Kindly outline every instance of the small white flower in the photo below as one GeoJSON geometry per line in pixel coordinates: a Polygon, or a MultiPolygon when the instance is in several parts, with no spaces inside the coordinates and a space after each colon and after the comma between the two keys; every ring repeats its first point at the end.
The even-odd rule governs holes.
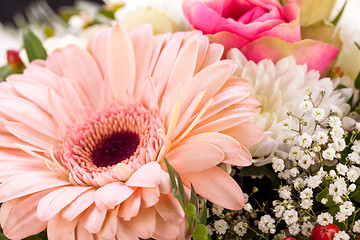
{"type": "Polygon", "coordinates": [[[342,212],[337,212],[335,215],[335,219],[339,222],[344,222],[348,217],[347,215],[342,212]]]}
{"type": "Polygon", "coordinates": [[[306,185],[311,188],[313,189],[319,186],[322,182],[322,178],[320,176],[316,175],[314,176],[309,176],[305,181],[306,185]]]}
{"type": "Polygon", "coordinates": [[[326,144],[324,143],[327,143],[329,136],[328,138],[328,133],[322,130],[319,130],[316,134],[314,138],[316,142],[317,141],[320,145],[326,144]]]}
{"type": "Polygon", "coordinates": [[[323,119],[325,115],[325,111],[323,109],[319,108],[313,108],[312,111],[312,116],[318,121],[322,120],[323,119]]]}
{"type": "Polygon", "coordinates": [[[360,168],[355,166],[351,166],[349,170],[348,170],[346,174],[348,179],[350,180],[348,181],[355,182],[360,176],[360,168]]]}
{"type": "Polygon", "coordinates": [[[343,136],[345,132],[343,128],[341,127],[333,127],[330,133],[330,134],[333,139],[342,138],[343,138],[343,136]]]}
{"type": "Polygon", "coordinates": [[[329,123],[332,128],[339,127],[341,127],[341,119],[338,117],[334,116],[329,118],[329,123]]]}
{"type": "Polygon", "coordinates": [[[334,140],[334,145],[333,145],[335,150],[339,152],[345,149],[346,145],[346,143],[344,139],[343,138],[339,138],[339,139],[334,140]]]}
{"type": "Polygon", "coordinates": [[[329,185],[329,194],[333,196],[333,200],[338,203],[338,202],[342,201],[339,198],[345,194],[347,194],[347,185],[344,178],[340,177],[338,177],[333,183],[329,185]]]}
{"type": "Polygon", "coordinates": [[[315,163],[311,156],[307,155],[303,155],[298,162],[298,165],[304,169],[308,169],[311,165],[315,163]]]}
{"type": "Polygon", "coordinates": [[[281,122],[281,125],[284,130],[291,130],[292,124],[292,120],[288,118],[281,122]]]}
{"type": "Polygon", "coordinates": [[[339,174],[345,176],[347,174],[348,168],[347,166],[340,163],[339,162],[336,166],[336,169],[339,174]]]}
{"type": "Polygon", "coordinates": [[[299,190],[304,187],[305,184],[303,179],[299,177],[297,178],[293,181],[293,185],[296,190],[299,190]]]}
{"type": "Polygon", "coordinates": [[[333,217],[327,212],[325,212],[318,215],[317,219],[317,223],[323,226],[325,226],[329,224],[332,224],[333,222],[333,217]]]}
{"type": "Polygon", "coordinates": [[[307,100],[303,101],[300,104],[300,108],[303,113],[305,113],[311,111],[311,110],[313,107],[313,105],[311,101],[307,100]]]}
{"type": "Polygon", "coordinates": [[[314,225],[312,223],[308,222],[304,222],[301,227],[301,232],[304,236],[309,237],[311,236],[312,231],[314,227],[314,225]]]}
{"type": "Polygon", "coordinates": [[[300,206],[304,209],[309,209],[313,204],[313,200],[311,199],[303,199],[301,202],[300,206]]]}
{"type": "Polygon", "coordinates": [[[272,229],[275,229],[275,220],[269,215],[265,215],[261,217],[260,220],[258,224],[259,230],[260,230],[265,233],[270,233],[268,232],[272,229]]]}
{"type": "Polygon", "coordinates": [[[213,205],[211,209],[212,213],[218,216],[220,216],[222,213],[224,209],[224,208],[218,205],[214,204],[213,205]]]}
{"type": "Polygon", "coordinates": [[[287,169],[285,171],[278,173],[278,177],[281,179],[286,179],[290,178],[290,171],[291,170],[287,169]]]}
{"type": "Polygon", "coordinates": [[[351,150],[353,150],[355,152],[360,152],[360,141],[359,140],[355,140],[352,147],[351,146],[351,150]]]}
{"type": "Polygon", "coordinates": [[[285,186],[281,186],[278,191],[279,195],[282,199],[291,199],[291,187],[287,185],[285,186]]]}
{"type": "Polygon", "coordinates": [[[207,230],[207,231],[210,235],[214,235],[213,234],[214,229],[212,228],[210,224],[206,226],[207,230]]]}
{"type": "Polygon", "coordinates": [[[244,195],[244,202],[247,203],[249,199],[249,195],[246,193],[242,194],[244,195]]]}
{"type": "Polygon", "coordinates": [[[325,178],[323,177],[327,176],[327,172],[323,170],[323,167],[322,167],[318,170],[317,175],[321,178],[325,178]]]}
{"type": "Polygon", "coordinates": [[[281,205],[277,205],[277,207],[276,205],[273,211],[275,212],[275,216],[278,218],[281,218],[285,210],[285,207],[281,205]]]}
{"type": "Polygon", "coordinates": [[[300,194],[300,198],[303,199],[308,199],[313,197],[313,193],[312,189],[308,188],[305,188],[300,194]]]}
{"type": "Polygon", "coordinates": [[[292,209],[290,210],[286,210],[283,215],[283,220],[287,223],[285,224],[290,225],[294,223],[298,220],[298,212],[296,210],[292,209]]]}
{"type": "Polygon", "coordinates": [[[351,184],[348,189],[349,192],[351,192],[355,191],[356,187],[356,185],[355,184],[351,184]]]}
{"type": "Polygon", "coordinates": [[[306,147],[310,147],[312,142],[312,139],[310,135],[306,133],[301,134],[298,138],[298,142],[299,146],[306,148],[306,147]]]}
{"type": "Polygon", "coordinates": [[[221,219],[214,222],[214,228],[216,232],[216,233],[221,235],[225,234],[227,230],[229,227],[228,223],[225,220],[221,219]]]}
{"type": "Polygon", "coordinates": [[[253,209],[250,203],[246,203],[244,206],[244,210],[249,211],[247,212],[251,212],[253,209]]]}
{"type": "Polygon", "coordinates": [[[273,168],[275,172],[279,172],[283,170],[284,170],[285,166],[284,161],[282,159],[275,157],[272,160],[272,168],[273,168]]]}
{"type": "Polygon", "coordinates": [[[360,164],[360,157],[359,152],[352,152],[348,155],[348,159],[352,162],[358,164],[360,164]]]}
{"type": "Polygon", "coordinates": [[[328,199],[326,198],[322,198],[321,201],[322,205],[323,203],[324,205],[328,203],[328,199]]]}
{"type": "Polygon", "coordinates": [[[296,146],[292,146],[294,147],[291,147],[289,154],[289,159],[292,160],[299,160],[304,153],[303,152],[300,147],[296,146]]]}
{"type": "Polygon", "coordinates": [[[331,178],[335,178],[336,176],[337,175],[335,170],[330,170],[329,174],[331,178]]]}
{"type": "Polygon", "coordinates": [[[349,240],[350,238],[350,236],[344,231],[340,231],[336,233],[335,232],[333,240],[349,240]]]}
{"type": "Polygon", "coordinates": [[[247,223],[246,223],[242,221],[238,222],[234,227],[234,230],[237,235],[241,237],[245,235],[247,231],[247,223]]]}
{"type": "Polygon", "coordinates": [[[353,226],[353,232],[360,233],[360,220],[359,220],[355,221],[355,222],[353,226]]]}
{"type": "Polygon", "coordinates": [[[348,216],[351,216],[354,211],[355,211],[355,207],[354,207],[352,202],[350,201],[345,201],[341,206],[340,204],[340,208],[339,206],[340,212],[341,212],[348,216]]]}
{"type": "Polygon", "coordinates": [[[290,174],[292,177],[296,177],[299,173],[299,172],[298,168],[294,167],[290,169],[290,174]]]}
{"type": "Polygon", "coordinates": [[[296,235],[300,232],[300,225],[298,223],[294,223],[292,224],[288,227],[288,229],[290,234],[295,236],[296,235]]]}
{"type": "Polygon", "coordinates": [[[272,228],[274,229],[270,229],[270,232],[271,234],[275,234],[276,233],[276,229],[272,228]]]}
{"type": "Polygon", "coordinates": [[[329,147],[331,148],[329,148],[324,151],[323,150],[322,156],[324,159],[329,160],[333,160],[335,156],[336,152],[333,148],[329,147]]]}

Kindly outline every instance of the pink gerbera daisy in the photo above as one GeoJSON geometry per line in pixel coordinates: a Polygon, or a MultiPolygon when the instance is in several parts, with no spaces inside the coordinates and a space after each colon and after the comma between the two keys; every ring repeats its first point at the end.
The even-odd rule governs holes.
{"type": "Polygon", "coordinates": [[[153,37],[151,27],[144,25],[128,34],[120,24],[99,32],[91,38],[87,50],[71,45],[53,53],[45,60],[34,60],[21,75],[13,75],[0,85],[0,166],[0,200],[2,204],[0,212],[0,221],[6,236],[13,239],[21,239],[47,229],[48,239],[136,239],[140,238],[185,239],[186,226],[182,209],[171,193],[171,186],[163,159],[164,155],[179,173],[187,190],[191,181],[197,193],[217,204],[230,209],[241,209],[244,203],[242,191],[236,182],[216,165],[223,163],[246,166],[251,164],[251,156],[245,148],[258,142],[262,135],[261,130],[249,121],[258,111],[259,102],[248,97],[250,84],[243,80],[231,77],[237,66],[233,61],[220,61],[223,49],[219,44],[209,44],[207,37],[198,32],[177,33],[153,37]]]}

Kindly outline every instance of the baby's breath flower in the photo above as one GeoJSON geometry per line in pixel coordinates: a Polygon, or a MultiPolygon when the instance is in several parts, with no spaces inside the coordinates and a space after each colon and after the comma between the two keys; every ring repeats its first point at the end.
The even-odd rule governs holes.
{"type": "Polygon", "coordinates": [[[261,217],[259,222],[258,224],[259,230],[265,233],[269,233],[271,229],[275,229],[275,220],[269,215],[265,215],[261,217]]]}
{"type": "Polygon", "coordinates": [[[344,231],[340,231],[336,233],[335,232],[333,240],[349,240],[350,238],[350,236],[344,231]]]}
{"type": "Polygon", "coordinates": [[[355,222],[353,226],[353,232],[358,233],[360,233],[360,220],[359,220],[355,221],[355,222]]]}
{"type": "Polygon", "coordinates": [[[224,208],[218,205],[214,204],[213,205],[211,209],[212,213],[218,216],[220,216],[223,212],[224,208]]]}
{"type": "Polygon", "coordinates": [[[339,127],[343,126],[341,124],[341,120],[340,118],[336,116],[333,116],[329,118],[329,123],[332,128],[339,127]]]}
{"type": "Polygon", "coordinates": [[[283,214],[283,220],[287,223],[285,224],[290,225],[294,223],[298,220],[298,212],[296,210],[292,209],[290,210],[286,210],[283,214]]]}
{"type": "Polygon", "coordinates": [[[325,226],[329,224],[332,224],[333,222],[333,217],[327,212],[325,212],[318,215],[317,219],[317,223],[323,226],[325,226]]]}
{"type": "Polygon", "coordinates": [[[340,163],[339,162],[336,166],[336,169],[339,174],[344,176],[346,175],[348,170],[347,166],[340,163]]]}
{"type": "Polygon", "coordinates": [[[316,141],[321,145],[325,144],[326,143],[327,143],[329,136],[328,138],[328,133],[326,131],[320,130],[318,131],[317,131],[314,137],[315,141],[316,141]]]}
{"type": "Polygon", "coordinates": [[[355,211],[355,207],[354,207],[352,202],[350,201],[345,201],[341,206],[340,204],[339,210],[340,208],[340,212],[344,213],[345,215],[350,216],[352,215],[353,211],[355,211]]]}
{"type": "Polygon", "coordinates": [[[323,109],[319,108],[313,108],[312,111],[312,116],[318,121],[322,120],[323,119],[325,115],[325,111],[323,109]]]}
{"type": "Polygon", "coordinates": [[[300,198],[303,199],[309,199],[313,197],[313,190],[309,188],[305,188],[300,194],[300,198]]]}
{"type": "Polygon", "coordinates": [[[276,205],[273,211],[275,212],[275,216],[278,218],[281,218],[285,210],[285,207],[281,205],[278,205],[277,207],[276,205]]]}
{"type": "Polygon", "coordinates": [[[349,181],[354,182],[359,178],[360,174],[360,168],[355,166],[351,166],[349,170],[347,171],[346,175],[349,180],[349,181]]]}
{"type": "Polygon", "coordinates": [[[214,229],[216,232],[216,233],[221,235],[225,234],[227,230],[229,227],[228,223],[225,220],[221,219],[214,222],[214,229]]]}
{"type": "Polygon", "coordinates": [[[309,237],[311,236],[312,231],[314,227],[314,225],[312,223],[308,222],[304,222],[301,227],[301,232],[304,236],[309,237]]]}
{"type": "Polygon", "coordinates": [[[303,199],[301,202],[300,206],[304,209],[309,209],[313,204],[313,200],[311,199],[303,199]]]}
{"type": "Polygon", "coordinates": [[[299,160],[304,153],[303,152],[300,147],[296,146],[292,146],[294,147],[291,147],[289,154],[289,159],[292,160],[299,160]]]}
{"type": "Polygon", "coordinates": [[[329,160],[333,160],[335,156],[336,152],[335,149],[334,149],[330,147],[331,148],[329,148],[324,151],[323,150],[322,156],[324,159],[329,160]]]}
{"type": "Polygon", "coordinates": [[[313,106],[312,102],[308,100],[304,100],[306,101],[302,101],[300,104],[300,108],[303,113],[304,113],[308,112],[312,110],[313,106]]]}
{"type": "Polygon", "coordinates": [[[281,186],[278,191],[280,197],[284,199],[290,199],[291,197],[291,187],[287,185],[285,186],[281,186]]]}
{"type": "Polygon", "coordinates": [[[292,183],[294,187],[296,190],[300,190],[305,184],[303,179],[299,177],[297,178],[294,180],[293,179],[293,183],[292,183]]]}
{"type": "Polygon", "coordinates": [[[311,136],[309,134],[305,133],[301,134],[298,138],[298,142],[299,146],[306,148],[311,146],[312,140],[311,136]]]}
{"type": "Polygon", "coordinates": [[[313,159],[310,155],[303,155],[298,162],[298,165],[304,169],[308,169],[311,165],[315,163],[313,159]]]}
{"type": "Polygon", "coordinates": [[[283,170],[284,170],[285,166],[284,161],[282,159],[275,157],[272,160],[272,168],[273,168],[275,172],[279,172],[283,170]]]}
{"type": "Polygon", "coordinates": [[[349,192],[351,192],[355,191],[356,187],[356,185],[354,184],[350,184],[349,188],[348,189],[349,192]]]}
{"type": "Polygon", "coordinates": [[[288,229],[290,234],[295,236],[296,235],[300,232],[300,225],[298,223],[294,223],[292,224],[288,227],[288,229]]]}
{"type": "Polygon", "coordinates": [[[253,210],[253,209],[250,203],[246,203],[244,206],[244,210],[250,212],[253,210]]]}
{"type": "Polygon", "coordinates": [[[238,222],[234,227],[234,230],[237,235],[241,237],[245,235],[247,231],[247,223],[246,223],[242,221],[238,222]]]}
{"type": "Polygon", "coordinates": [[[321,184],[322,180],[322,178],[320,176],[316,175],[314,176],[309,176],[306,180],[305,178],[305,182],[308,187],[313,189],[317,187],[321,184]]]}
{"type": "Polygon", "coordinates": [[[339,152],[345,149],[346,145],[346,143],[344,139],[343,138],[339,138],[335,140],[334,141],[334,145],[333,145],[335,150],[339,152]]]}
{"type": "Polygon", "coordinates": [[[337,212],[335,215],[335,219],[339,222],[344,222],[348,217],[347,215],[342,212],[337,212]]]}

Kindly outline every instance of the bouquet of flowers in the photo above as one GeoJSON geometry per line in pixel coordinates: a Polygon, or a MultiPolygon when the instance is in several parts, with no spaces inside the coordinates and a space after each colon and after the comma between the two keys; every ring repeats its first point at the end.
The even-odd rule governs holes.
{"type": "Polygon", "coordinates": [[[0,209],[1,239],[268,239],[359,240],[360,236],[360,20],[360,0],[136,0],[104,0],[103,6],[80,1],[74,7],[64,7],[55,15],[43,1],[33,6],[26,21],[17,19],[17,29],[0,26],[1,33],[7,41],[18,44],[18,49],[7,49],[7,60],[0,69],[0,183],[0,209]]]}

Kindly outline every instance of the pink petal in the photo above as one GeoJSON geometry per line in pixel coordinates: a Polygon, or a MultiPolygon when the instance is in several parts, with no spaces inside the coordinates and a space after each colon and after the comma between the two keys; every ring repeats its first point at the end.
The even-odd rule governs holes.
{"type": "Polygon", "coordinates": [[[40,221],[36,214],[36,209],[39,202],[50,191],[46,190],[29,196],[16,199],[9,201],[3,203],[0,210],[0,216],[1,226],[3,229],[5,236],[12,239],[20,239],[28,237],[39,233],[45,229],[48,223],[40,221]]]}
{"type": "Polygon", "coordinates": [[[80,217],[79,222],[85,229],[92,233],[98,233],[100,230],[104,222],[106,215],[107,211],[98,209],[95,204],[93,205],[85,211],[85,213],[80,217]]]}
{"type": "Polygon", "coordinates": [[[254,41],[241,49],[241,51],[247,58],[247,59],[255,61],[257,63],[263,59],[268,58],[275,62],[276,62],[282,58],[292,55],[294,56],[298,64],[307,64],[309,70],[317,70],[321,73],[337,55],[339,49],[331,45],[318,41],[308,39],[292,44],[273,37],[266,37],[254,41]]]}
{"type": "Polygon", "coordinates": [[[103,210],[112,209],[117,205],[126,200],[134,191],[133,189],[125,185],[121,182],[113,182],[99,188],[96,192],[95,197],[95,201],[96,205],[98,208],[103,210]]]}
{"type": "Polygon", "coordinates": [[[225,57],[228,51],[232,48],[237,48],[239,49],[247,45],[250,41],[242,36],[240,36],[234,33],[224,31],[220,31],[212,35],[208,35],[210,42],[214,43],[218,43],[222,45],[224,49],[223,51],[223,55],[221,56],[225,57]]]}
{"type": "Polygon", "coordinates": [[[118,212],[118,216],[122,218],[127,221],[138,214],[140,208],[141,198],[141,191],[140,189],[136,191],[133,194],[123,202],[121,204],[118,212]]]}
{"type": "Polygon", "coordinates": [[[238,166],[250,166],[252,163],[252,157],[250,153],[244,146],[240,145],[240,147],[239,154],[232,158],[225,159],[223,162],[224,163],[233,165],[238,166]]]}
{"type": "Polygon", "coordinates": [[[18,138],[12,134],[7,131],[1,131],[0,129],[0,146],[9,150],[11,149],[15,149],[18,150],[19,148],[19,146],[14,143],[16,143],[22,145],[26,145],[26,148],[32,151],[42,151],[44,150],[27,144],[23,142],[18,138]]]}
{"type": "Polygon", "coordinates": [[[157,187],[159,184],[161,179],[159,176],[161,173],[161,168],[159,164],[155,162],[151,162],[144,165],[134,172],[131,176],[125,183],[126,186],[133,187],[157,187]]]}
{"type": "Polygon", "coordinates": [[[172,224],[178,224],[183,220],[184,216],[184,212],[178,200],[171,194],[166,194],[168,195],[161,195],[160,198],[159,202],[154,206],[156,210],[161,216],[164,220],[172,224]]]}
{"type": "Polygon", "coordinates": [[[80,195],[87,190],[91,188],[92,187],[72,186],[70,187],[64,187],[53,191],[40,200],[37,210],[37,213],[40,220],[45,221],[46,221],[53,217],[80,195]]]}
{"type": "Polygon", "coordinates": [[[183,173],[198,172],[215,166],[221,162],[224,158],[224,152],[220,148],[213,144],[204,142],[192,142],[188,144],[184,143],[170,151],[170,152],[166,154],[166,158],[169,162],[179,173],[183,173]]]}
{"type": "Polygon", "coordinates": [[[82,213],[95,202],[95,193],[96,189],[92,188],[87,191],[83,193],[79,196],[62,210],[62,217],[70,222],[82,213]]]}
{"type": "Polygon", "coordinates": [[[223,131],[223,133],[233,137],[243,145],[247,148],[257,143],[262,139],[264,134],[262,129],[255,124],[249,121],[239,124],[233,127],[223,131]]]}
{"type": "Polygon", "coordinates": [[[127,228],[123,223],[125,221],[122,221],[118,220],[118,225],[116,237],[120,240],[120,239],[133,240],[137,240],[139,239],[137,235],[138,234],[132,231],[132,230],[127,228]]]}
{"type": "Polygon", "coordinates": [[[154,208],[144,208],[140,210],[138,215],[130,220],[131,221],[124,221],[123,220],[122,225],[131,232],[135,234],[139,237],[145,239],[151,238],[155,230],[156,217],[155,219],[156,212],[154,208]]]}
{"type": "Polygon", "coordinates": [[[78,225],[77,226],[75,232],[75,239],[82,240],[80,239],[93,240],[95,239],[93,234],[88,231],[82,227],[78,225]]]}
{"type": "Polygon", "coordinates": [[[78,223],[78,219],[75,219],[70,222],[62,218],[60,214],[59,214],[49,220],[47,228],[47,233],[48,239],[60,240],[64,239],[75,240],[75,228],[78,223]]]}
{"type": "Polygon", "coordinates": [[[104,221],[103,227],[101,229],[99,233],[97,233],[97,237],[100,239],[115,239],[115,237],[117,230],[118,218],[117,216],[118,208],[114,208],[116,209],[110,210],[108,211],[106,217],[104,221]]]}
{"type": "Polygon", "coordinates": [[[109,79],[113,95],[119,104],[126,104],[127,102],[128,96],[132,96],[134,91],[135,81],[136,66],[135,55],[132,43],[127,33],[123,26],[116,24],[112,29],[110,35],[109,43],[107,51],[109,79]]]}
{"type": "Polygon", "coordinates": [[[184,179],[190,183],[192,183],[197,193],[212,202],[218,205],[228,209],[237,210],[241,209],[244,205],[244,198],[243,193],[238,184],[228,174],[218,167],[214,167],[203,171],[199,173],[195,173],[183,174],[184,179]]]}
{"type": "Polygon", "coordinates": [[[205,56],[203,60],[202,64],[200,67],[200,69],[202,69],[215,63],[216,62],[220,61],[221,58],[224,51],[224,45],[214,43],[209,45],[205,56]]]}
{"type": "Polygon", "coordinates": [[[180,227],[177,225],[173,225],[166,221],[158,214],[156,214],[156,225],[154,233],[152,237],[156,239],[169,239],[167,240],[175,239],[179,239],[177,238],[180,232],[180,227]]]}
{"type": "Polygon", "coordinates": [[[0,186],[0,201],[3,202],[37,192],[48,189],[56,187],[70,185],[70,184],[66,179],[61,179],[57,173],[47,171],[45,172],[27,172],[12,176],[4,181],[0,186]]]}
{"type": "Polygon", "coordinates": [[[148,208],[153,206],[159,202],[160,193],[158,188],[153,187],[151,188],[142,188],[141,191],[141,207],[144,208],[148,208]]]}

